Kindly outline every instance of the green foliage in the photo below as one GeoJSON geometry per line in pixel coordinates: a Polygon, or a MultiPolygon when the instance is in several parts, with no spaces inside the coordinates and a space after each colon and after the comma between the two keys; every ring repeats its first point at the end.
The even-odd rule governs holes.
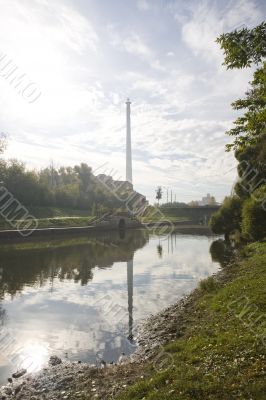
{"type": "MultiPolygon", "coordinates": [[[[51,228],[76,227],[82,227],[90,225],[91,221],[93,220],[93,216],[81,217],[68,217],[64,216],[66,217],[43,218],[37,219],[38,223],[38,228],[42,229],[47,228],[51,228]]],[[[2,219],[0,219],[0,229],[5,230],[11,229],[9,223],[2,219]]],[[[14,220],[14,223],[16,223],[16,220],[14,220]]]]}
{"type": "Polygon", "coordinates": [[[266,185],[263,185],[254,192],[251,197],[247,199],[244,203],[242,213],[242,231],[245,236],[250,239],[255,240],[260,240],[266,237],[266,185]]]}
{"type": "Polygon", "coordinates": [[[256,27],[252,29],[244,28],[228,33],[222,34],[217,40],[224,52],[225,59],[224,62],[228,69],[250,67],[252,63],[259,64],[266,55],[266,22],[262,22],[261,24],[256,27]]]}
{"type": "Polygon", "coordinates": [[[212,216],[210,220],[210,226],[213,232],[217,234],[225,234],[227,235],[236,230],[240,230],[241,215],[242,201],[238,196],[234,196],[226,198],[225,199],[220,209],[214,214],[212,216]]]}
{"type": "Polygon", "coordinates": [[[227,152],[232,149],[240,151],[245,149],[248,146],[258,143],[265,142],[266,114],[266,63],[264,62],[262,67],[255,71],[253,81],[250,83],[251,87],[246,93],[246,97],[243,99],[239,99],[232,103],[233,110],[245,110],[244,115],[238,117],[234,123],[235,127],[226,132],[230,136],[234,137],[234,142],[227,145],[227,152]]]}
{"type": "Polygon", "coordinates": [[[235,190],[236,194],[242,198],[248,198],[250,194],[260,186],[264,182],[266,182],[266,165],[265,161],[266,159],[266,135],[264,135],[259,143],[251,145],[242,150],[238,150],[235,154],[236,157],[239,162],[238,167],[238,171],[239,179],[235,186],[235,190]]]}
{"type": "Polygon", "coordinates": [[[266,52],[266,22],[262,22],[261,24],[252,29],[245,28],[221,35],[217,40],[224,52],[225,57],[224,62],[228,69],[251,67],[253,63],[259,67],[254,73],[253,79],[244,99],[238,99],[232,105],[234,110],[238,111],[243,109],[244,113],[233,122],[235,126],[226,133],[233,138],[233,142],[226,146],[227,151],[234,150],[236,158],[239,162],[238,169],[239,179],[234,189],[237,196],[240,198],[238,211],[236,210],[237,204],[230,204],[226,203],[218,213],[214,215],[211,221],[211,226],[214,232],[219,233],[229,233],[235,229],[239,229],[242,224],[242,232],[244,235],[254,239],[260,237],[263,233],[263,222],[265,225],[265,217],[262,209],[254,199],[254,195],[257,189],[266,182],[266,166],[265,162],[266,156],[266,64],[265,60],[266,52]],[[245,200],[245,204],[242,215],[241,206],[245,200]],[[256,222],[260,228],[255,227],[256,222]]]}
{"type": "Polygon", "coordinates": [[[215,291],[217,288],[217,283],[214,277],[212,276],[209,277],[205,279],[201,280],[199,286],[201,291],[209,293],[215,291]]]}
{"type": "Polygon", "coordinates": [[[48,168],[43,169],[39,172],[26,170],[25,165],[21,162],[14,160],[5,161],[1,159],[0,166],[0,180],[3,184],[13,195],[18,200],[25,206],[29,208],[34,207],[53,207],[86,210],[91,214],[92,208],[95,214],[112,210],[122,206],[122,202],[116,197],[114,193],[103,186],[92,173],[91,169],[88,165],[83,163],[73,167],[62,167],[57,169],[52,166],[48,168]]]}
{"type": "Polygon", "coordinates": [[[228,131],[227,134],[235,137],[234,142],[227,145],[227,150],[242,150],[248,146],[261,141],[261,136],[265,133],[266,121],[266,65],[264,61],[266,54],[266,21],[251,30],[245,28],[221,35],[217,40],[223,50],[225,56],[224,63],[229,69],[238,68],[251,67],[253,62],[257,65],[262,63],[262,66],[255,71],[250,90],[246,94],[246,98],[236,100],[232,105],[234,110],[246,110],[243,116],[239,117],[234,123],[235,127],[228,131]]]}

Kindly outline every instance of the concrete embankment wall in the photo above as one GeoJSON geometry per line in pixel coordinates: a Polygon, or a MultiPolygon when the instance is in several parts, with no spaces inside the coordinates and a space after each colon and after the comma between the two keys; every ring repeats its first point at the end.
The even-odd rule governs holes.
{"type": "MultiPolygon", "coordinates": [[[[34,231],[26,230],[21,231],[15,230],[0,230],[0,242],[19,239],[23,239],[25,240],[33,238],[50,238],[69,235],[86,235],[94,232],[113,231],[119,229],[117,223],[103,222],[95,226],[75,227],[53,228],[34,229],[34,231]]],[[[146,224],[142,224],[138,221],[131,220],[126,223],[125,229],[138,229],[142,228],[154,231],[157,235],[161,235],[165,233],[169,233],[169,229],[174,232],[187,233],[211,234],[212,232],[208,226],[192,224],[188,224],[184,222],[171,222],[167,221],[155,222],[151,222],[146,224]]]]}

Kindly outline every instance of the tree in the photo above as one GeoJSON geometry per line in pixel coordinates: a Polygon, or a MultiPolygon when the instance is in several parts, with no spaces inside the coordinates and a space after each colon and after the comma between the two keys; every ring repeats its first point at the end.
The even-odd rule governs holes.
{"type": "Polygon", "coordinates": [[[217,205],[217,202],[214,196],[211,196],[209,204],[211,206],[217,205]]]}
{"type": "Polygon", "coordinates": [[[239,232],[241,228],[240,225],[242,202],[240,198],[236,196],[232,197],[225,198],[221,208],[217,212],[213,214],[210,220],[210,225],[214,233],[219,234],[224,234],[227,236],[232,232],[238,230],[239,232]]]}
{"type": "Polygon", "coordinates": [[[266,22],[262,22],[261,24],[256,27],[252,29],[244,28],[220,35],[216,40],[220,45],[224,52],[225,59],[223,64],[227,66],[228,69],[250,67],[253,63],[257,65],[266,57],[266,22]]]}
{"type": "Polygon", "coordinates": [[[255,144],[245,147],[245,149],[240,149],[235,152],[235,156],[239,163],[237,168],[239,177],[234,189],[236,194],[242,198],[248,198],[252,192],[258,188],[265,181],[266,173],[266,135],[262,135],[261,141],[255,144]]]}
{"type": "Polygon", "coordinates": [[[190,201],[188,204],[188,206],[193,207],[198,207],[199,206],[199,202],[194,200],[190,201]]]}
{"type": "MultiPolygon", "coordinates": [[[[218,213],[214,215],[211,221],[211,225],[214,231],[221,233],[228,233],[237,226],[242,227],[242,217],[247,214],[248,207],[251,207],[252,201],[245,203],[244,208],[245,212],[241,213],[242,206],[258,188],[266,182],[266,167],[265,163],[266,151],[266,64],[265,60],[266,52],[266,23],[265,22],[252,29],[245,28],[221,35],[217,40],[224,52],[225,57],[224,62],[228,69],[250,67],[254,64],[258,67],[254,74],[252,81],[244,99],[239,99],[232,103],[233,109],[238,111],[243,110],[243,114],[235,120],[233,128],[226,132],[229,136],[233,137],[233,142],[226,146],[226,151],[235,150],[235,156],[239,162],[238,169],[239,179],[235,187],[235,192],[236,196],[232,198],[230,204],[228,200],[224,203],[218,213]],[[233,219],[230,219],[230,214],[233,219]]],[[[259,223],[259,218],[260,213],[253,212],[253,223],[259,223]]],[[[246,229],[243,224],[243,234],[246,229]]]]}
{"type": "Polygon", "coordinates": [[[266,185],[263,185],[254,192],[252,197],[248,198],[244,203],[242,213],[242,229],[243,235],[249,239],[254,240],[260,240],[266,238],[266,185]]]}
{"type": "Polygon", "coordinates": [[[233,110],[245,110],[244,114],[236,119],[234,123],[235,127],[226,132],[230,136],[234,137],[234,142],[227,145],[227,151],[233,150],[240,151],[244,151],[248,146],[257,144],[262,141],[262,138],[266,130],[266,63],[264,62],[263,66],[255,71],[253,81],[250,83],[251,87],[246,93],[246,97],[243,99],[239,99],[232,103],[233,110]]]}
{"type": "Polygon", "coordinates": [[[26,170],[25,165],[17,160],[0,160],[0,180],[9,191],[25,206],[46,206],[66,208],[82,208],[90,211],[93,203],[102,207],[112,208],[121,206],[121,202],[111,193],[103,189],[90,171],[90,168],[84,164],[80,166],[76,166],[76,170],[72,167],[46,168],[39,172],[26,170]],[[90,183],[89,190],[85,190],[89,181],[90,183]]]}
{"type": "Polygon", "coordinates": [[[250,83],[251,87],[246,93],[246,99],[239,99],[232,103],[233,110],[246,110],[243,116],[237,118],[234,123],[235,127],[228,131],[227,134],[235,137],[232,144],[227,145],[227,150],[243,150],[248,146],[257,142],[261,139],[261,135],[265,133],[266,123],[266,66],[265,62],[266,52],[266,21],[251,30],[245,28],[221,35],[217,40],[224,52],[225,57],[224,62],[228,69],[250,67],[253,63],[260,67],[255,71],[253,81],[250,83]]]}
{"type": "Polygon", "coordinates": [[[162,194],[163,194],[161,186],[157,186],[159,187],[156,189],[156,199],[158,200],[158,204],[159,206],[159,202],[162,198],[162,194]]]}

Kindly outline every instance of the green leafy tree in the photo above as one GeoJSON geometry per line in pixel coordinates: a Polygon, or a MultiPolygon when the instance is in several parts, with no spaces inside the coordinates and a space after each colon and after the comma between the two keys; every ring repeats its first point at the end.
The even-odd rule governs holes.
{"type": "Polygon", "coordinates": [[[266,56],[266,22],[262,22],[261,24],[256,27],[252,29],[244,28],[220,35],[217,40],[221,47],[224,51],[224,65],[229,69],[250,67],[253,63],[257,64],[261,63],[266,56]]]}
{"type": "Polygon", "coordinates": [[[244,99],[239,99],[232,103],[233,110],[245,110],[244,114],[234,122],[235,127],[228,131],[227,134],[234,137],[233,143],[227,145],[227,151],[233,149],[239,152],[243,151],[249,146],[257,143],[262,140],[262,136],[266,133],[266,67],[265,59],[266,55],[266,22],[262,22],[260,25],[252,29],[245,28],[221,35],[217,40],[224,52],[225,57],[224,62],[228,69],[251,67],[254,63],[259,68],[254,72],[254,77],[244,99]]]}
{"type": "Polygon", "coordinates": [[[54,166],[43,169],[39,172],[26,170],[25,165],[21,162],[17,160],[0,160],[0,180],[11,193],[25,206],[35,206],[83,209],[97,214],[100,209],[103,212],[109,212],[119,208],[123,205],[122,201],[100,183],[93,174],[90,167],[86,164],[82,164],[74,167],[65,167],[55,168],[54,166]]]}
{"type": "Polygon", "coordinates": [[[246,93],[246,97],[243,99],[239,99],[232,103],[233,110],[244,110],[244,114],[236,119],[234,123],[235,127],[226,132],[228,135],[234,138],[233,142],[227,145],[228,152],[232,149],[240,152],[245,150],[248,146],[257,144],[263,140],[262,136],[265,135],[266,129],[266,63],[264,62],[262,67],[255,71],[253,80],[250,84],[250,88],[246,93]]]}
{"type": "Polygon", "coordinates": [[[223,234],[228,235],[235,230],[240,231],[241,227],[240,225],[241,213],[242,202],[240,198],[236,196],[232,197],[227,197],[224,201],[221,208],[214,214],[212,216],[210,220],[210,225],[214,233],[219,234],[223,234]]]}
{"type": "Polygon", "coordinates": [[[254,240],[260,240],[266,238],[266,185],[263,185],[256,190],[251,197],[247,199],[244,203],[242,213],[242,229],[243,235],[249,239],[254,240]]]}
{"type": "MultiPolygon", "coordinates": [[[[242,226],[242,218],[246,213],[242,214],[241,209],[243,202],[248,200],[253,193],[255,191],[266,182],[266,167],[265,163],[266,155],[266,64],[265,60],[266,52],[266,23],[264,22],[252,29],[245,28],[221,35],[217,40],[224,52],[225,57],[224,62],[228,69],[250,67],[253,65],[257,65],[257,70],[255,70],[253,79],[250,83],[250,87],[244,99],[239,99],[232,103],[233,109],[237,111],[243,111],[243,114],[234,121],[235,126],[226,133],[233,138],[232,142],[226,146],[226,151],[235,150],[235,156],[239,162],[238,167],[239,180],[235,186],[235,193],[239,198],[239,206],[234,198],[229,206],[227,200],[222,206],[218,213],[214,215],[210,222],[213,230],[219,230],[219,233],[228,233],[235,225],[242,226]],[[237,213],[236,207],[240,207],[237,213]],[[230,222],[230,212],[232,220],[230,222]]],[[[253,213],[253,223],[260,213],[253,213]]],[[[247,204],[253,204],[251,199],[247,204]]],[[[244,210],[249,206],[245,205],[244,210]]],[[[243,232],[247,229],[243,227],[243,232]]]]}
{"type": "Polygon", "coordinates": [[[266,183],[266,162],[265,164],[266,156],[266,135],[262,135],[261,139],[258,143],[247,146],[243,149],[240,149],[235,152],[235,156],[239,163],[237,168],[239,177],[239,179],[234,188],[236,194],[242,198],[248,198],[252,192],[258,188],[261,184],[266,183]]]}

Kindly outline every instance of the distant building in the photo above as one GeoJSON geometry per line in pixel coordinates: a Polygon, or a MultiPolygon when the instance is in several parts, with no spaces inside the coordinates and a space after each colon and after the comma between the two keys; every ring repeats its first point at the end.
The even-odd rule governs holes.
{"type": "Polygon", "coordinates": [[[111,176],[104,174],[99,174],[97,177],[98,180],[107,187],[110,191],[124,202],[126,207],[134,213],[137,213],[139,210],[148,205],[148,203],[145,196],[139,193],[133,189],[133,185],[131,182],[119,180],[114,180],[111,176]]]}
{"type": "Polygon", "coordinates": [[[119,180],[113,180],[112,176],[104,174],[99,174],[97,177],[99,180],[107,185],[109,185],[109,187],[113,187],[115,189],[123,191],[132,190],[133,192],[133,185],[131,182],[119,180]]]}
{"type": "Polygon", "coordinates": [[[210,193],[208,193],[207,196],[202,198],[203,199],[198,202],[199,207],[200,206],[215,205],[219,204],[216,201],[215,197],[210,195],[210,193]]]}

